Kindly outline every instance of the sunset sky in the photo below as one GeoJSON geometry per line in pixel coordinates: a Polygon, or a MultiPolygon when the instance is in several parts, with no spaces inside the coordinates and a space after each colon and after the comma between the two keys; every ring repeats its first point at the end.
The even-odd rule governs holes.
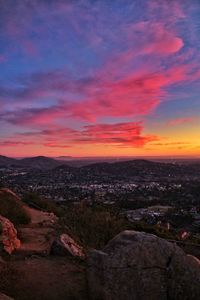
{"type": "Polygon", "coordinates": [[[177,155],[200,156],[200,0],[71,0],[0,0],[0,154],[15,157],[43,155],[50,156],[66,155],[79,156],[146,156],[161,155],[168,156],[177,155]]]}

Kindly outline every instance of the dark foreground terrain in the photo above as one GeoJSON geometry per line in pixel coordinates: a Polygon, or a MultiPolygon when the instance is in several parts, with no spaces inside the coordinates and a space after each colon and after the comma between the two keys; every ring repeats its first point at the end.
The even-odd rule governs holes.
{"type": "Polygon", "coordinates": [[[76,300],[83,300],[88,299],[85,272],[85,267],[68,257],[46,257],[34,256],[27,258],[20,258],[12,257],[12,260],[8,264],[9,272],[4,276],[7,276],[6,283],[2,286],[1,291],[17,300],[63,300],[67,299],[76,300]]]}
{"type": "MultiPolygon", "coordinates": [[[[16,300],[84,300],[88,299],[95,300],[183,300],[200,300],[200,260],[200,246],[198,232],[193,234],[180,235],[174,221],[178,215],[176,210],[172,213],[165,213],[169,221],[174,224],[174,228],[166,226],[166,221],[162,226],[162,218],[153,223],[148,222],[154,208],[156,215],[163,214],[162,210],[167,208],[162,206],[148,208],[144,219],[139,221],[130,221],[124,213],[115,206],[107,206],[100,203],[90,203],[86,201],[72,202],[66,205],[60,205],[32,193],[28,193],[22,198],[18,196],[8,188],[0,188],[0,274],[1,278],[0,285],[0,291],[16,300]]],[[[179,225],[186,224],[192,220],[193,224],[199,215],[199,210],[194,210],[188,220],[188,212],[181,210],[183,214],[179,225]]],[[[133,215],[138,214],[138,210],[132,210],[133,215]]]]}

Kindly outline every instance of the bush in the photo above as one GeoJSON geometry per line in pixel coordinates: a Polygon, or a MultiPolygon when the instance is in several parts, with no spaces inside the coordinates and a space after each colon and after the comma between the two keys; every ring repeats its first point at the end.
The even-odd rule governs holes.
{"type": "Polygon", "coordinates": [[[5,191],[1,191],[0,196],[0,214],[5,217],[9,219],[14,225],[24,224],[28,224],[30,221],[30,217],[23,207],[22,203],[11,194],[10,194],[5,191]]]}
{"type": "Polygon", "coordinates": [[[127,224],[125,220],[116,216],[110,212],[100,208],[100,207],[90,208],[92,207],[83,207],[79,206],[68,206],[65,213],[65,216],[62,218],[60,220],[61,225],[66,226],[66,231],[69,233],[82,244],[86,247],[99,248],[103,247],[107,242],[117,234],[123,230],[127,228],[127,224]]]}
{"type": "Polygon", "coordinates": [[[62,229],[68,233],[86,248],[95,248],[100,249],[106,245],[108,241],[118,234],[122,231],[127,230],[131,230],[142,231],[154,234],[163,238],[172,238],[170,233],[164,229],[154,226],[145,225],[144,223],[135,223],[129,222],[126,218],[122,217],[116,212],[113,210],[108,209],[101,205],[97,205],[92,207],[83,206],[81,204],[77,205],[70,205],[65,208],[65,213],[64,217],[60,218],[60,222],[62,229]]]}
{"type": "Polygon", "coordinates": [[[41,198],[38,194],[31,192],[24,194],[23,198],[22,196],[22,201],[28,205],[35,208],[39,210],[47,211],[48,212],[52,212],[56,214],[56,215],[59,214],[60,211],[56,204],[44,198],[41,198]]]}

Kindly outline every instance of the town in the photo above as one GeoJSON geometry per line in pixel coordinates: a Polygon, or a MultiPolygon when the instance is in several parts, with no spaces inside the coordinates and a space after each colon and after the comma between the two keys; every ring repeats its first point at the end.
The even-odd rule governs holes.
{"type": "Polygon", "coordinates": [[[54,167],[48,166],[48,168],[42,167],[24,166],[2,165],[0,169],[0,179],[2,184],[10,188],[22,197],[25,193],[29,192],[37,194],[44,198],[63,206],[83,202],[89,205],[100,204],[118,211],[120,215],[125,216],[130,222],[137,223],[142,223],[152,226],[159,226],[167,231],[175,233],[182,240],[190,239],[200,241],[200,164],[174,164],[154,162],[142,160],[136,160],[114,163],[100,163],[92,164],[81,167],[74,167],[64,164],[54,167]]]}

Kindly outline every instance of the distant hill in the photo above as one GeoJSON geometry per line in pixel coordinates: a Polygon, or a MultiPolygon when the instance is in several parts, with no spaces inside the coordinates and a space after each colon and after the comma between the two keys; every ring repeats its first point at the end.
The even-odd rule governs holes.
{"type": "Polygon", "coordinates": [[[171,177],[178,176],[196,175],[200,174],[200,163],[195,163],[192,161],[189,163],[185,163],[159,162],[142,159],[138,159],[125,161],[99,162],[88,160],[78,161],[63,160],[51,158],[43,156],[31,157],[27,158],[19,159],[10,158],[5,156],[0,156],[0,167],[14,167],[35,169],[46,170],[53,170],[57,171],[70,172],[84,178],[84,176],[100,176],[105,175],[118,178],[124,178],[128,177],[141,176],[145,177],[152,176],[156,177],[163,176],[171,177]]]}
{"type": "Polygon", "coordinates": [[[4,156],[0,155],[0,166],[5,166],[18,165],[18,160],[13,158],[11,158],[4,156]]]}
{"type": "Polygon", "coordinates": [[[38,157],[25,158],[20,160],[20,165],[27,167],[43,169],[51,169],[56,167],[62,164],[63,163],[62,161],[58,161],[52,158],[47,157],[43,156],[36,156],[38,157]]]}
{"type": "Polygon", "coordinates": [[[67,164],[67,162],[65,161],[58,160],[51,158],[43,156],[31,157],[30,158],[18,159],[11,158],[4,156],[0,156],[0,167],[7,167],[11,166],[24,167],[42,169],[52,169],[64,164],[67,164]]]}
{"type": "Polygon", "coordinates": [[[119,178],[139,176],[145,177],[152,176],[156,177],[165,176],[169,177],[182,176],[191,175],[195,174],[200,171],[200,165],[196,165],[192,164],[190,165],[180,164],[166,163],[156,162],[140,159],[141,160],[136,160],[124,161],[112,163],[97,163],[88,165],[81,168],[81,172],[87,174],[98,176],[105,175],[110,176],[114,176],[119,178]]]}

